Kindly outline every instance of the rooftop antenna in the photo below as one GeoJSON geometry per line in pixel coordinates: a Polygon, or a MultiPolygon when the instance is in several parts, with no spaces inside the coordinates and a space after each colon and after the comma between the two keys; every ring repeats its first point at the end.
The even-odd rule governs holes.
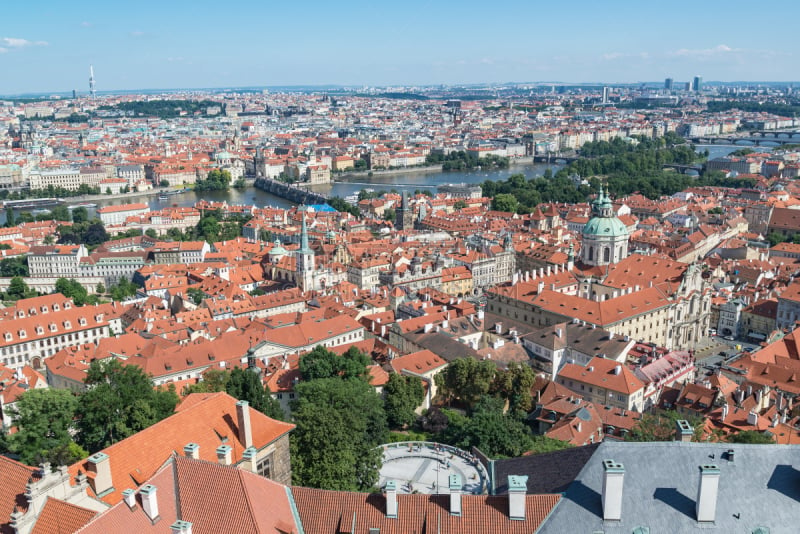
{"type": "Polygon", "coordinates": [[[93,65],[90,65],[89,89],[90,95],[93,100],[96,99],[95,79],[94,76],[93,69],[93,65]]]}

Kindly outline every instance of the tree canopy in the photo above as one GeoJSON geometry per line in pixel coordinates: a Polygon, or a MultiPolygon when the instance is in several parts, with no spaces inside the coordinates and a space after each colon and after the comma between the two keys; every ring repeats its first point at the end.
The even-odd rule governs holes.
{"type": "Polygon", "coordinates": [[[73,421],[78,405],[78,399],[71,391],[49,388],[45,389],[34,389],[27,391],[20,396],[11,414],[18,431],[7,437],[9,451],[17,454],[22,462],[31,465],[35,465],[45,461],[55,465],[68,465],[88,455],[86,451],[80,448],[72,439],[73,421]]]}
{"type": "Polygon", "coordinates": [[[78,443],[91,452],[97,451],[125,438],[171,415],[178,401],[174,388],[166,389],[154,389],[150,379],[140,367],[123,364],[114,357],[103,360],[95,360],[90,364],[85,381],[87,388],[86,392],[82,394],[77,412],[78,443]]]}
{"type": "Polygon", "coordinates": [[[356,348],[352,347],[342,355],[330,351],[321,345],[317,345],[313,350],[300,356],[299,369],[304,380],[310,380],[335,377],[346,378],[367,376],[367,367],[370,363],[369,358],[356,348]]]}
{"type": "Polygon", "coordinates": [[[425,391],[419,378],[392,373],[387,384],[383,387],[385,409],[388,423],[391,428],[398,428],[410,425],[416,421],[417,417],[415,410],[424,400],[425,391]]]}
{"type": "Polygon", "coordinates": [[[493,382],[497,369],[495,364],[489,360],[480,361],[473,358],[460,358],[451,362],[445,370],[436,375],[435,381],[440,393],[447,399],[459,399],[470,408],[484,396],[488,394],[493,382]]]}
{"type": "Polygon", "coordinates": [[[258,373],[254,373],[248,369],[237,368],[231,371],[225,383],[225,391],[230,395],[240,400],[247,400],[251,407],[274,419],[282,420],[284,416],[283,412],[277,400],[273,399],[264,386],[258,373]]]}
{"type": "Polygon", "coordinates": [[[295,402],[293,412],[296,430],[290,435],[294,484],[325,489],[349,491],[366,491],[371,489],[378,480],[381,451],[375,447],[385,442],[387,433],[386,418],[381,398],[364,379],[334,377],[317,379],[298,383],[296,387],[298,398],[295,402]]]}

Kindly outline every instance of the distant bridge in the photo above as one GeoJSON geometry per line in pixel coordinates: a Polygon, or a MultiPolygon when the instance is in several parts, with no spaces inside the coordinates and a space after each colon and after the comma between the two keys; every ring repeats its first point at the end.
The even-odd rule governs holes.
{"type": "Polygon", "coordinates": [[[682,174],[686,174],[688,171],[692,170],[701,173],[703,169],[703,165],[692,165],[670,164],[663,164],[661,168],[668,168],[673,169],[677,171],[682,174]]]}
{"type": "Polygon", "coordinates": [[[573,156],[568,157],[562,156],[555,156],[551,155],[547,156],[543,156],[539,155],[532,158],[535,163],[560,163],[569,164],[584,158],[573,156]]]}
{"type": "Polygon", "coordinates": [[[254,187],[265,191],[276,196],[283,198],[297,204],[326,204],[330,196],[312,191],[303,188],[295,184],[290,184],[266,178],[257,178],[254,183],[254,187]]]}
{"type": "Polygon", "coordinates": [[[729,136],[725,137],[719,136],[710,136],[706,137],[692,137],[687,139],[694,144],[727,144],[745,146],[750,146],[739,144],[742,142],[749,142],[756,146],[768,143],[775,143],[780,145],[791,144],[800,144],[800,138],[793,140],[790,138],[764,137],[745,137],[729,136]]]}
{"type": "Polygon", "coordinates": [[[751,137],[773,138],[773,139],[786,137],[785,138],[791,139],[795,136],[798,136],[800,139],[800,130],[756,130],[748,132],[751,137]]]}

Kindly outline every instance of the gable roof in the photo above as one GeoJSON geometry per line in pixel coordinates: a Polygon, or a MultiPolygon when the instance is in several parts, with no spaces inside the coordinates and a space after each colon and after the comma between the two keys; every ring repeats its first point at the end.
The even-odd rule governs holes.
{"type": "Polygon", "coordinates": [[[15,534],[14,530],[8,523],[11,514],[17,506],[22,511],[27,510],[28,502],[24,495],[27,483],[38,470],[0,455],[0,500],[0,534],[15,534]]]}
{"type": "Polygon", "coordinates": [[[695,509],[700,475],[697,466],[711,464],[719,466],[720,473],[714,528],[720,532],[755,532],[758,527],[766,527],[771,532],[792,532],[800,521],[800,494],[797,471],[793,466],[800,451],[800,446],[784,445],[749,445],[722,443],[644,442],[639,443],[604,441],[590,458],[539,531],[544,534],[571,532],[607,531],[602,518],[603,461],[609,459],[622,464],[625,468],[621,520],[614,525],[614,532],[631,532],[638,527],[648,527],[651,532],[685,532],[699,530],[695,509]],[[735,460],[730,460],[725,452],[734,448],[735,460]]]}
{"type": "Polygon", "coordinates": [[[550,452],[494,461],[493,474],[494,485],[493,495],[506,494],[508,490],[507,480],[509,475],[527,475],[527,494],[563,493],[576,477],[598,448],[599,443],[550,452]]]}
{"type": "Polygon", "coordinates": [[[358,534],[368,534],[370,528],[379,528],[381,534],[510,534],[535,532],[559,500],[560,495],[526,495],[526,520],[510,520],[508,514],[508,498],[503,496],[461,495],[462,516],[451,515],[449,511],[449,495],[397,494],[398,506],[397,518],[386,518],[386,496],[376,493],[341,492],[299,487],[292,487],[292,492],[304,530],[309,533],[320,534],[337,534],[343,532],[358,534]]]}
{"type": "MultiPolygon", "coordinates": [[[[239,435],[236,408],[236,400],[225,392],[210,394],[201,394],[202,400],[194,400],[194,394],[187,397],[188,407],[179,409],[175,414],[103,450],[109,457],[110,466],[114,490],[101,498],[105,503],[114,504],[120,501],[122,490],[138,487],[160,467],[173,452],[181,452],[188,443],[198,443],[200,458],[216,461],[216,448],[224,443],[232,448],[232,460],[234,464],[241,460],[244,449],[243,437],[239,435]]],[[[260,449],[291,431],[294,425],[272,419],[249,407],[253,442],[256,449],[260,449]]],[[[75,476],[79,470],[88,472],[88,460],[84,460],[70,466],[70,475],[75,476]]]]}
{"type": "Polygon", "coordinates": [[[33,529],[31,530],[30,534],[71,534],[89,522],[98,513],[94,511],[60,500],[48,497],[42,510],[37,519],[33,529]]]}

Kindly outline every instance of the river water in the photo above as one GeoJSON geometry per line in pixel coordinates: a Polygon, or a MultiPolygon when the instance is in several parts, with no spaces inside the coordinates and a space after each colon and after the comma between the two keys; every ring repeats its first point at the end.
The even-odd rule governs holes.
{"type": "MultiPolygon", "coordinates": [[[[393,174],[380,174],[369,177],[365,175],[350,178],[336,183],[313,186],[313,190],[334,196],[345,197],[358,193],[361,189],[370,188],[377,191],[393,189],[412,192],[416,189],[427,189],[433,191],[440,185],[453,184],[479,184],[487,180],[504,180],[513,174],[522,173],[528,178],[542,175],[548,167],[554,172],[563,166],[537,163],[511,166],[507,169],[485,171],[487,170],[439,172],[412,171],[393,174]]],[[[185,207],[192,206],[200,199],[211,201],[225,201],[229,204],[254,204],[259,207],[269,206],[284,207],[292,207],[292,202],[252,187],[244,189],[232,189],[225,191],[187,192],[171,196],[165,201],[159,200],[157,195],[129,195],[123,198],[93,199],[89,201],[98,207],[138,202],[147,203],[152,210],[173,206],[185,207]]],[[[710,159],[727,155],[743,146],[721,145],[697,145],[698,152],[708,149],[710,159]]],[[[5,214],[0,212],[0,222],[4,222],[5,214]]],[[[89,208],[90,216],[95,215],[95,209],[89,208]]],[[[770,150],[767,146],[759,150],[770,150]]]]}

